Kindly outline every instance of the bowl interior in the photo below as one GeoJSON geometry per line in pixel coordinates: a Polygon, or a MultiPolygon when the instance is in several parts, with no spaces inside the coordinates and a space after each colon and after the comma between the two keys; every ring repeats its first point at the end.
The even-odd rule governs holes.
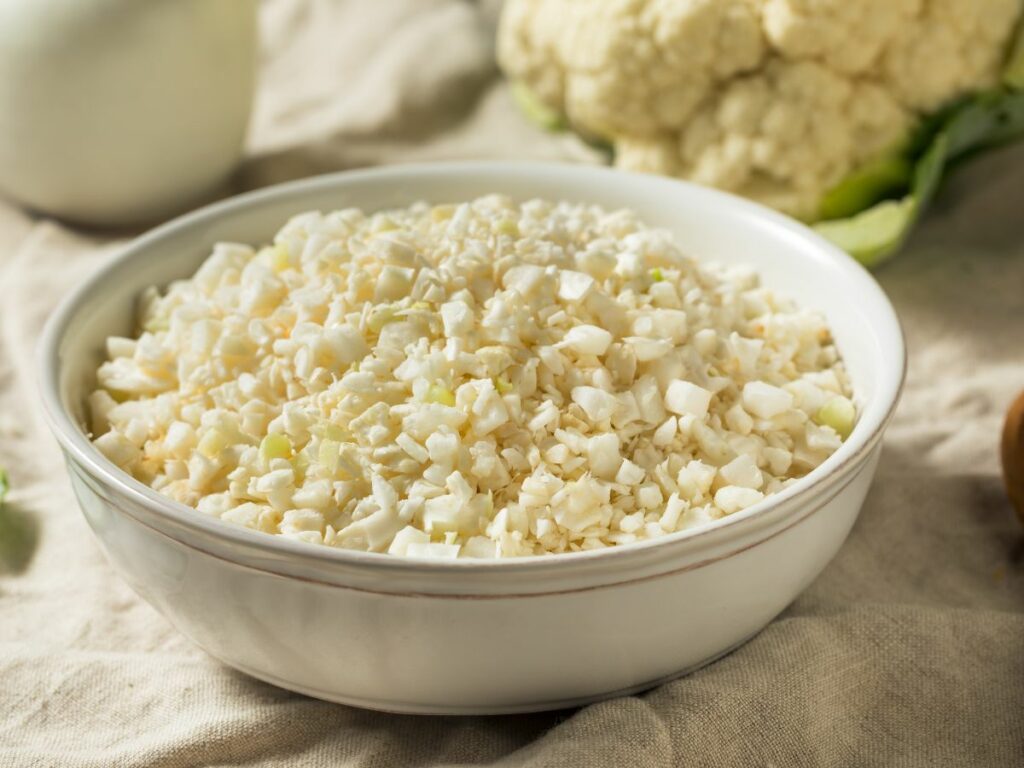
{"type": "MultiPolygon", "coordinates": [[[[537,197],[596,203],[609,208],[634,208],[648,224],[670,229],[684,250],[699,258],[754,266],[767,285],[826,315],[851,376],[860,412],[858,425],[843,447],[809,477],[822,476],[857,451],[885,422],[897,397],[903,374],[904,352],[901,332],[894,312],[877,283],[849,257],[792,220],[739,198],[680,182],[598,168],[545,164],[472,163],[397,167],[325,176],[266,189],[205,208],[154,230],[128,246],[126,252],[79,289],[51,320],[42,351],[44,389],[55,384],[61,406],[77,421],[77,443],[84,437],[84,399],[94,383],[94,374],[106,336],[133,332],[136,299],[143,288],[191,275],[217,241],[266,243],[289,216],[312,209],[327,210],[355,206],[371,211],[425,200],[434,203],[460,201],[484,194],[502,193],[520,201],[537,197]]],[[[743,517],[760,505],[730,517],[743,517]]]]}

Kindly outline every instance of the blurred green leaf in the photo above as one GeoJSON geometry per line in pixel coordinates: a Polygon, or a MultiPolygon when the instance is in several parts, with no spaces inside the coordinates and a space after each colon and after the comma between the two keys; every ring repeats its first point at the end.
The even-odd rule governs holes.
{"type": "Polygon", "coordinates": [[[10,487],[9,478],[5,470],[0,467],[0,574],[16,574],[22,572],[28,565],[36,548],[38,537],[37,525],[33,519],[26,513],[5,502],[10,487]]]}
{"type": "Polygon", "coordinates": [[[914,166],[905,149],[901,148],[900,151],[882,156],[853,172],[823,197],[818,217],[826,221],[854,216],[879,201],[907,188],[913,176],[914,166]]]}

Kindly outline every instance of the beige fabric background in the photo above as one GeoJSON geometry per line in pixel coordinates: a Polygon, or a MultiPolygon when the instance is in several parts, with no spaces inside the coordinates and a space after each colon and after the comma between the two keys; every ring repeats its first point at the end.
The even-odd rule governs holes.
{"type": "MultiPolygon", "coordinates": [[[[72,498],[56,448],[38,419],[32,369],[33,346],[42,321],[66,290],[116,251],[118,239],[31,217],[0,202],[0,464],[8,466],[15,489],[0,519],[0,766],[411,766],[471,764],[514,766],[608,765],[685,766],[1024,766],[1024,535],[1000,489],[996,448],[1001,412],[1024,381],[1024,161],[1023,147],[980,162],[957,176],[906,253],[878,274],[906,324],[911,354],[910,374],[878,477],[858,524],[836,560],[795,604],[749,644],[711,667],[656,690],[575,711],[501,718],[425,718],[379,715],[311,700],[246,678],[214,662],[189,644],[118,579],[101,556],[72,498]]],[[[491,64],[489,13],[457,0],[273,0],[264,7],[265,55],[250,156],[235,186],[248,187],[316,172],[383,162],[461,157],[593,158],[573,140],[539,135],[517,116],[491,64]]]]}

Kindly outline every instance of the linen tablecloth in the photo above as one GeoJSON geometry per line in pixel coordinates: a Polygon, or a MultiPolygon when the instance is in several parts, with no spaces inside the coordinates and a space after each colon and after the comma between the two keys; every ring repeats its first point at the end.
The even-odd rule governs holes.
{"type": "MultiPolygon", "coordinates": [[[[0,202],[0,464],[8,468],[14,489],[0,518],[0,766],[416,766],[425,765],[584,766],[898,766],[1024,766],[1024,536],[1000,487],[997,451],[1001,414],[1024,379],[1024,150],[1005,150],[957,174],[903,255],[877,273],[904,321],[911,355],[906,392],[886,441],[878,477],[853,532],[834,562],[788,610],[749,643],[714,665],[653,691],[572,711],[515,717],[439,718],[375,714],[302,697],[247,678],[203,655],[130,591],[106,563],[76,507],[57,450],[39,415],[32,355],[41,324],[63,294],[114,253],[126,237],[71,228],[0,202]]],[[[261,78],[247,159],[233,183],[237,190],[340,168],[413,160],[505,157],[595,162],[598,158],[573,138],[542,135],[519,118],[493,64],[494,7],[450,0],[275,0],[263,4],[261,78]]]]}

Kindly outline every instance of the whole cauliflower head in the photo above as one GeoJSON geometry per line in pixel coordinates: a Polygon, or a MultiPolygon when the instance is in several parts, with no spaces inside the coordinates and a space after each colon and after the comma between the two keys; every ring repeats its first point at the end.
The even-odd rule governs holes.
{"type": "Polygon", "coordinates": [[[823,195],[852,171],[901,143],[922,118],[960,96],[995,84],[1024,0],[591,0],[506,0],[497,49],[502,68],[544,105],[565,115],[579,132],[611,142],[618,167],[681,177],[735,192],[808,220],[815,218],[823,195]]]}

